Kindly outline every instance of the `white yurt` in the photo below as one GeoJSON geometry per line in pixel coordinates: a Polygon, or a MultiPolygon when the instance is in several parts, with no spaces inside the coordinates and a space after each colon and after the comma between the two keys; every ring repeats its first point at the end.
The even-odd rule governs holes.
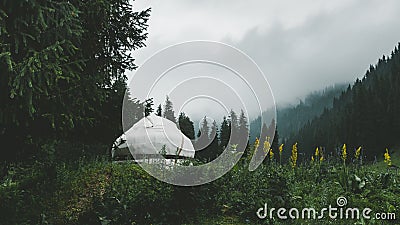
{"type": "Polygon", "coordinates": [[[195,152],[194,148],[190,139],[183,134],[177,127],[175,123],[165,118],[157,116],[152,114],[141,119],[120,137],[116,140],[115,145],[112,151],[112,157],[115,158],[123,156],[129,153],[133,155],[136,160],[140,159],[157,157],[159,153],[166,156],[166,158],[170,157],[177,158],[194,158],[195,152]]]}

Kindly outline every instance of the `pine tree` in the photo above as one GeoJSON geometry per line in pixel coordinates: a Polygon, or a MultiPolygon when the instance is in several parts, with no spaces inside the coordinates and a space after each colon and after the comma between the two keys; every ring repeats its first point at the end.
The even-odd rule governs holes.
{"type": "Polygon", "coordinates": [[[173,109],[173,105],[168,96],[166,96],[166,98],[164,108],[164,113],[163,117],[175,123],[176,123],[175,113],[173,109]]]}
{"type": "Polygon", "coordinates": [[[197,158],[204,161],[208,161],[210,157],[210,147],[209,149],[210,141],[210,136],[209,138],[210,130],[206,117],[204,117],[202,121],[202,124],[200,128],[198,133],[195,147],[196,149],[196,154],[197,158]]]}
{"type": "Polygon", "coordinates": [[[179,114],[178,123],[179,127],[183,134],[185,134],[189,139],[194,140],[195,138],[194,124],[193,123],[187,115],[183,112],[181,112],[180,116],[179,114]]]}
{"type": "Polygon", "coordinates": [[[220,133],[220,145],[222,149],[229,147],[229,143],[231,130],[230,129],[229,122],[226,118],[225,115],[221,124],[220,133]]]}
{"type": "Polygon", "coordinates": [[[238,126],[238,149],[245,151],[248,145],[249,132],[248,125],[247,117],[245,115],[243,110],[241,110],[241,113],[239,117],[238,126]]]}
{"type": "Polygon", "coordinates": [[[143,105],[140,101],[135,98],[132,99],[131,96],[129,89],[127,89],[124,97],[123,106],[122,120],[123,126],[123,132],[125,132],[129,129],[137,122],[142,118],[143,118],[143,112],[144,110],[143,105]]]}
{"type": "Polygon", "coordinates": [[[238,121],[236,113],[232,110],[230,112],[229,119],[229,123],[231,136],[229,145],[236,144],[238,144],[239,132],[238,125],[238,121]]]}
{"type": "Polygon", "coordinates": [[[149,116],[154,110],[153,107],[154,103],[153,102],[153,98],[151,98],[146,100],[145,99],[144,106],[144,111],[145,117],[149,116]]]}
{"type": "Polygon", "coordinates": [[[162,107],[160,103],[159,106],[157,108],[156,115],[161,117],[162,115],[162,107]]]}
{"type": "MultiPolygon", "coordinates": [[[[13,143],[12,147],[16,151],[8,151],[9,147],[3,146],[3,157],[21,160],[33,155],[44,142],[53,140],[110,145],[116,136],[121,134],[121,105],[126,87],[125,69],[132,70],[136,68],[133,55],[128,53],[144,46],[147,35],[146,31],[150,10],[135,12],[131,6],[131,1],[123,0],[82,1],[78,0],[62,1],[49,0],[43,1],[36,0],[18,1],[0,1],[0,91],[0,122],[2,129],[0,136],[1,143],[13,143]],[[23,153],[24,148],[32,150],[27,154],[23,153]]],[[[76,156],[83,153],[76,151],[76,156]]]]}
{"type": "Polygon", "coordinates": [[[221,149],[219,145],[219,140],[217,124],[215,120],[214,120],[211,127],[210,137],[212,140],[209,147],[210,154],[210,158],[208,159],[212,160],[216,158],[222,153],[221,149]]]}

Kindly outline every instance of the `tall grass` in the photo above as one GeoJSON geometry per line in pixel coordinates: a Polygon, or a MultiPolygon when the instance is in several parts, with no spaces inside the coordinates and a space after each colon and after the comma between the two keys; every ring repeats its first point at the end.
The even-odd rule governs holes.
{"type": "MultiPolygon", "coordinates": [[[[281,207],[314,207],[318,209],[336,204],[336,199],[340,196],[345,196],[348,200],[348,207],[370,208],[375,212],[400,212],[400,191],[399,174],[394,170],[390,170],[383,160],[376,164],[352,163],[347,159],[345,164],[343,159],[325,156],[323,160],[298,161],[292,156],[292,164],[283,164],[274,157],[270,158],[252,173],[248,169],[249,159],[244,158],[228,173],[214,182],[196,187],[178,187],[163,183],[150,176],[136,164],[131,162],[121,163],[113,163],[104,158],[81,158],[74,162],[61,162],[52,164],[36,162],[28,166],[14,164],[10,166],[6,175],[0,180],[0,224],[212,224],[216,223],[225,224],[235,223],[252,224],[314,224],[316,221],[298,220],[283,221],[277,220],[259,220],[254,212],[266,203],[276,208],[281,207]]],[[[366,224],[400,224],[400,219],[393,221],[381,221],[369,220],[366,224]]],[[[317,222],[321,224],[343,224],[343,221],[326,218],[317,222]]],[[[399,163],[398,155],[391,154],[391,164],[399,163]]],[[[296,154],[302,150],[295,146],[291,149],[296,154]]],[[[352,224],[363,224],[359,221],[345,221],[352,224]]],[[[322,153],[319,149],[317,156],[322,157],[322,153]]]]}

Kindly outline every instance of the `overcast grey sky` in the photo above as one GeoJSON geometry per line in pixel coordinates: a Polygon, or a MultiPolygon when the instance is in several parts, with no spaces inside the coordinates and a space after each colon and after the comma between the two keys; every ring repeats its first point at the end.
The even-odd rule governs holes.
{"type": "MultiPolygon", "coordinates": [[[[209,40],[227,43],[241,50],[250,56],[259,66],[264,73],[270,84],[275,98],[278,103],[294,103],[311,91],[318,90],[335,83],[352,82],[358,77],[362,77],[370,64],[375,64],[383,54],[389,54],[400,40],[400,15],[398,11],[400,7],[400,0],[337,0],[333,1],[319,0],[282,0],[278,1],[258,0],[205,0],[201,1],[189,0],[136,0],[133,5],[136,10],[152,7],[152,11],[149,23],[147,47],[134,52],[137,66],[141,66],[146,59],[161,49],[171,45],[186,41],[197,40],[209,40]]],[[[132,77],[135,72],[128,72],[128,77],[132,77]]]]}

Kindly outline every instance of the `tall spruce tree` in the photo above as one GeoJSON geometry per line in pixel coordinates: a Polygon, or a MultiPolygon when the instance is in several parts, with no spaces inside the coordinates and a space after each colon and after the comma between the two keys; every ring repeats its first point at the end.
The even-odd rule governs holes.
{"type": "Polygon", "coordinates": [[[229,147],[229,143],[230,137],[231,132],[229,122],[225,116],[224,116],[221,124],[220,133],[220,145],[222,149],[229,147]]]}
{"type": "Polygon", "coordinates": [[[219,144],[219,140],[218,129],[216,121],[214,120],[211,127],[210,135],[210,139],[212,139],[209,147],[210,155],[209,160],[212,160],[218,157],[222,152],[219,144]]]}
{"type": "Polygon", "coordinates": [[[249,133],[247,117],[246,117],[244,112],[242,109],[241,111],[238,122],[238,134],[237,132],[238,137],[237,141],[239,149],[243,150],[244,152],[248,145],[248,143],[249,133]]]}
{"type": "Polygon", "coordinates": [[[173,104],[170,100],[168,96],[166,96],[166,98],[164,106],[164,112],[163,117],[175,123],[176,123],[175,113],[173,109],[173,104]]]}
{"type": "Polygon", "coordinates": [[[125,132],[129,129],[137,122],[142,118],[143,118],[143,110],[144,112],[143,104],[138,99],[134,98],[132,98],[130,92],[129,88],[127,88],[125,96],[124,94],[123,107],[123,113],[122,118],[123,128],[123,132],[125,132]]]}
{"type": "Polygon", "coordinates": [[[230,111],[229,120],[230,132],[231,134],[230,141],[229,145],[236,144],[238,144],[239,131],[238,126],[238,121],[237,114],[232,110],[230,111]]]}
{"type": "Polygon", "coordinates": [[[194,141],[195,137],[194,125],[193,123],[187,115],[183,112],[181,112],[178,119],[178,124],[181,131],[184,134],[190,139],[194,141]]]}
{"type": "Polygon", "coordinates": [[[204,161],[208,161],[210,157],[210,147],[209,149],[210,143],[210,128],[207,121],[206,117],[205,116],[202,120],[202,123],[200,129],[199,129],[195,146],[197,152],[196,153],[197,158],[204,161]]]}
{"type": "Polygon", "coordinates": [[[134,59],[130,52],[144,46],[144,41],[147,37],[146,29],[150,10],[136,12],[132,10],[131,1],[125,0],[77,1],[79,0],[63,1],[48,0],[44,1],[35,0],[25,1],[3,0],[0,4],[0,70],[2,74],[0,78],[0,104],[7,107],[0,107],[0,139],[2,143],[13,143],[13,151],[8,151],[9,147],[3,146],[3,157],[9,159],[24,159],[34,154],[45,141],[60,140],[77,142],[111,144],[121,132],[121,106],[126,86],[124,73],[126,69],[135,69],[134,59]]]}
{"type": "Polygon", "coordinates": [[[157,108],[156,115],[161,117],[162,115],[162,107],[160,103],[159,106],[157,108]]]}
{"type": "Polygon", "coordinates": [[[153,98],[151,98],[146,100],[145,99],[144,106],[144,116],[146,117],[148,116],[154,111],[153,107],[154,103],[153,102],[153,98]]]}

